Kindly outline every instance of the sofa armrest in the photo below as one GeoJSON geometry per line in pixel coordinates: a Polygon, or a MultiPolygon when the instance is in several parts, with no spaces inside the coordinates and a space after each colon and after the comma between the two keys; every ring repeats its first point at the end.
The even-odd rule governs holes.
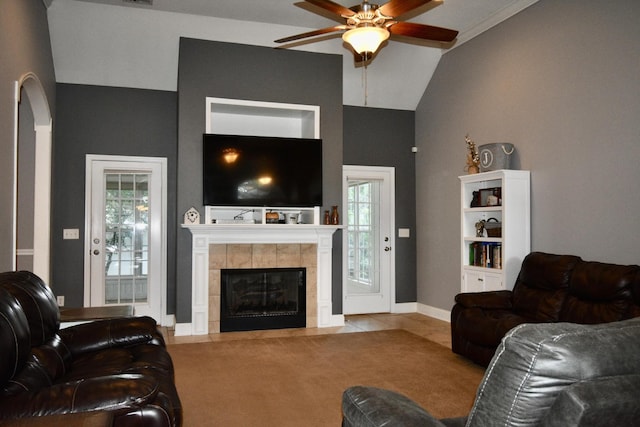
{"type": "Polygon", "coordinates": [[[12,396],[4,396],[0,403],[0,420],[30,417],[69,414],[96,411],[116,411],[137,408],[153,401],[158,393],[158,381],[154,378],[138,374],[120,374],[111,376],[99,377],[58,384],[31,392],[20,393],[12,396]]]}
{"type": "Polygon", "coordinates": [[[640,394],[640,374],[605,377],[576,383],[565,389],[554,402],[542,423],[542,427],[570,427],[574,426],[603,427],[609,426],[624,427],[637,426],[640,419],[640,406],[637,401],[640,394]]]}
{"type": "Polygon", "coordinates": [[[442,422],[435,418],[416,403],[403,395],[392,391],[373,387],[355,386],[349,388],[343,393],[342,402],[343,427],[366,427],[399,426],[447,427],[442,422]]]}
{"type": "Polygon", "coordinates": [[[165,346],[164,340],[153,317],[143,317],[121,318],[99,320],[60,329],[58,333],[64,344],[73,355],[102,350],[114,347],[124,347],[141,344],[155,344],[165,346]]]}
{"type": "Polygon", "coordinates": [[[512,309],[512,292],[506,290],[504,291],[492,291],[473,293],[461,293],[455,296],[455,302],[467,308],[499,309],[512,309]]]}

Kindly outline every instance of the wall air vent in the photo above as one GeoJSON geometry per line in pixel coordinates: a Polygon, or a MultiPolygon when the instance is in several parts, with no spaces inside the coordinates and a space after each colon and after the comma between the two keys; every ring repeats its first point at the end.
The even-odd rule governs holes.
{"type": "Polygon", "coordinates": [[[150,6],[153,5],[153,0],[122,0],[124,4],[125,3],[138,4],[142,5],[146,5],[150,6]]]}

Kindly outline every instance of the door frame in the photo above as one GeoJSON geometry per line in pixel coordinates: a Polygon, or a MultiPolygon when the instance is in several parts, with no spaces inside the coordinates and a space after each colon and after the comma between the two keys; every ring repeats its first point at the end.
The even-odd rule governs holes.
{"type": "Polygon", "coordinates": [[[159,274],[160,286],[161,316],[159,320],[162,325],[168,325],[170,322],[167,313],[167,195],[167,185],[168,179],[167,158],[157,157],[149,157],[106,155],[100,155],[86,154],[85,181],[85,231],[84,235],[85,239],[84,266],[84,307],[91,307],[91,258],[90,254],[91,250],[91,233],[92,185],[92,171],[94,162],[101,162],[105,161],[109,162],[130,163],[148,163],[159,164],[161,168],[162,196],[161,204],[162,216],[160,227],[161,231],[160,247],[161,265],[159,274]]]}
{"type": "MultiPolygon", "coordinates": [[[[347,223],[346,217],[347,213],[348,189],[347,183],[349,178],[368,179],[381,179],[388,182],[389,188],[388,187],[390,202],[393,205],[388,207],[389,242],[380,242],[380,250],[384,251],[383,247],[389,245],[392,253],[389,257],[389,303],[388,312],[392,313],[395,312],[396,298],[396,278],[395,270],[396,266],[395,253],[395,167],[375,166],[343,165],[343,203],[345,219],[343,223],[347,223]]],[[[348,266],[348,245],[347,230],[345,230],[343,238],[343,254],[342,283],[343,305],[345,301],[347,288],[348,266]]],[[[381,289],[383,284],[381,279],[381,289]]]]}

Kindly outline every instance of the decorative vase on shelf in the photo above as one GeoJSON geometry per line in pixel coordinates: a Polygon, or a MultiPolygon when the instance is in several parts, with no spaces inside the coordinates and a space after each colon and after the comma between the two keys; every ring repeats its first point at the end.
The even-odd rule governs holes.
{"type": "Polygon", "coordinates": [[[328,210],[325,210],[324,213],[324,223],[325,225],[329,225],[331,224],[330,213],[328,210]]]}
{"type": "Polygon", "coordinates": [[[336,225],[340,224],[339,223],[339,219],[338,206],[332,206],[331,215],[331,224],[336,225]]]}

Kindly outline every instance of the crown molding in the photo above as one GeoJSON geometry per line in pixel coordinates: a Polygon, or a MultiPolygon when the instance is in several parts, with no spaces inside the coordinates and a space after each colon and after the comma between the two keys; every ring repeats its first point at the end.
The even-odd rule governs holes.
{"type": "Polygon", "coordinates": [[[444,52],[450,51],[472,39],[525,9],[539,1],[537,0],[518,0],[504,7],[482,21],[465,30],[460,33],[455,44],[444,52]]]}

